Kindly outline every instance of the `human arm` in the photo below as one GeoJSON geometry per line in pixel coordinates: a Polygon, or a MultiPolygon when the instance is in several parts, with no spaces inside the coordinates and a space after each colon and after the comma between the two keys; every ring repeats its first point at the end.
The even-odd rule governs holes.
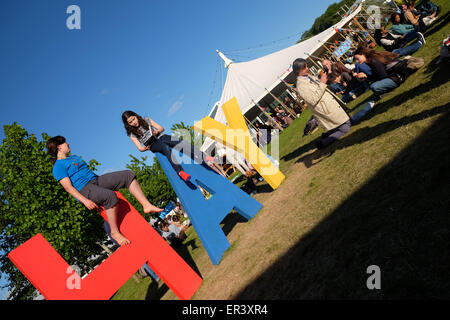
{"type": "Polygon", "coordinates": [[[416,25],[417,25],[418,21],[419,21],[420,15],[419,16],[415,16],[412,12],[408,11],[405,13],[405,17],[411,24],[416,25]]]}
{"type": "Polygon", "coordinates": [[[366,78],[371,76],[372,74],[372,72],[371,67],[364,63],[362,64],[357,63],[355,66],[355,74],[354,72],[355,77],[362,79],[366,79],[366,78]]]}
{"type": "Polygon", "coordinates": [[[60,180],[59,181],[65,190],[75,198],[78,200],[90,210],[96,209],[97,210],[99,209],[98,205],[94,202],[84,196],[75,188],[73,186],[71,182],[69,177],[65,177],[60,180]]]}
{"type": "Polygon", "coordinates": [[[130,138],[132,141],[141,152],[143,152],[149,150],[149,147],[147,146],[142,146],[138,139],[134,136],[130,136],[130,138]]]}
{"type": "Polygon", "coordinates": [[[365,72],[361,72],[359,73],[354,73],[354,76],[360,79],[365,79],[367,78],[367,74],[363,73],[365,72]]]}
{"type": "Polygon", "coordinates": [[[319,83],[315,83],[311,82],[307,79],[298,78],[300,79],[297,82],[297,88],[302,98],[309,106],[313,106],[317,105],[323,96],[326,91],[327,87],[326,83],[321,82],[319,83]]]}
{"type": "Polygon", "coordinates": [[[152,128],[153,135],[157,136],[158,135],[162,133],[163,131],[164,133],[164,128],[160,125],[151,119],[150,120],[151,127],[155,128],[157,130],[153,130],[152,128]]]}

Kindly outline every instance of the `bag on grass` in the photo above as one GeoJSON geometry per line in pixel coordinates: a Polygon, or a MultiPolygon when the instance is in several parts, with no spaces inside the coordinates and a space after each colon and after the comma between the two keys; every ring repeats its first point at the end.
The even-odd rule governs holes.
{"type": "Polygon", "coordinates": [[[308,120],[304,129],[304,136],[305,136],[311,133],[317,128],[319,124],[318,121],[314,115],[308,120]]]}
{"type": "Polygon", "coordinates": [[[392,80],[398,85],[402,84],[406,79],[408,75],[408,61],[407,59],[403,59],[388,68],[387,67],[387,72],[390,79],[392,80]]]}

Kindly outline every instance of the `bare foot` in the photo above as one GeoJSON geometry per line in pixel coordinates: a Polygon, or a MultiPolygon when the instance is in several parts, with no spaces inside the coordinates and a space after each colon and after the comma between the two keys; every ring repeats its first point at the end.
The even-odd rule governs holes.
{"type": "Polygon", "coordinates": [[[162,212],[164,209],[159,208],[151,204],[148,204],[150,205],[144,207],[143,210],[144,208],[144,213],[145,213],[149,214],[147,213],[158,212],[162,212]]]}
{"type": "Polygon", "coordinates": [[[118,232],[114,232],[116,233],[111,233],[111,236],[120,246],[130,244],[131,242],[120,233],[118,232]]]}

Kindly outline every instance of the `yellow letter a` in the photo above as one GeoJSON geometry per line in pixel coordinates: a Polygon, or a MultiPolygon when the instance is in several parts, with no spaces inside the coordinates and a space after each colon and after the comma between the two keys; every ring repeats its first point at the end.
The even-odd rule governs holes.
{"type": "Polygon", "coordinates": [[[205,117],[200,121],[194,124],[193,129],[218,142],[243,154],[245,157],[274,190],[280,186],[285,177],[282,173],[258,147],[253,141],[247,127],[236,98],[233,98],[224,104],[222,108],[229,126],[227,126],[209,117],[205,117]]]}

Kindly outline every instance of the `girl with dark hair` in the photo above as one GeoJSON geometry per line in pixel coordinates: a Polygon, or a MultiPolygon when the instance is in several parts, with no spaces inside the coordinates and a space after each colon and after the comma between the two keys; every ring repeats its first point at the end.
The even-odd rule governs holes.
{"type": "Polygon", "coordinates": [[[416,31],[415,27],[413,25],[405,23],[404,22],[403,16],[396,12],[391,15],[391,21],[392,25],[391,29],[392,33],[396,34],[397,35],[405,35],[410,32],[412,31],[416,31]]]}
{"type": "Polygon", "coordinates": [[[130,192],[140,203],[143,207],[144,213],[159,212],[164,210],[151,204],[143,193],[136,179],[135,175],[132,171],[128,170],[113,172],[98,176],[90,170],[86,162],[76,155],[69,155],[71,150],[65,138],[61,136],[55,136],[47,141],[46,147],[49,153],[53,158],[53,175],[58,182],[62,185],[65,190],[90,210],[94,209],[99,210],[99,206],[103,206],[106,212],[107,218],[111,228],[111,237],[120,245],[125,245],[131,242],[120,233],[118,225],[118,199],[114,191],[124,188],[128,188],[130,192]]]}
{"type": "Polygon", "coordinates": [[[367,78],[372,82],[370,87],[373,92],[378,95],[381,95],[399,86],[397,83],[389,77],[386,66],[396,61],[399,56],[398,54],[393,53],[385,51],[376,51],[373,49],[368,48],[364,45],[360,45],[353,54],[358,63],[362,64],[365,63],[371,68],[372,74],[367,78]]]}
{"type": "Polygon", "coordinates": [[[178,162],[176,158],[172,153],[172,148],[182,152],[198,162],[203,164],[203,157],[207,164],[220,174],[214,166],[214,158],[210,156],[205,155],[199,150],[190,144],[182,140],[175,139],[169,135],[161,135],[164,130],[164,128],[148,117],[144,117],[144,118],[132,111],[125,111],[122,115],[122,120],[126,131],[131,140],[141,152],[149,150],[155,153],[156,152],[160,153],[166,156],[174,169],[184,181],[189,181],[192,177],[184,171],[182,167],[178,162]]]}

